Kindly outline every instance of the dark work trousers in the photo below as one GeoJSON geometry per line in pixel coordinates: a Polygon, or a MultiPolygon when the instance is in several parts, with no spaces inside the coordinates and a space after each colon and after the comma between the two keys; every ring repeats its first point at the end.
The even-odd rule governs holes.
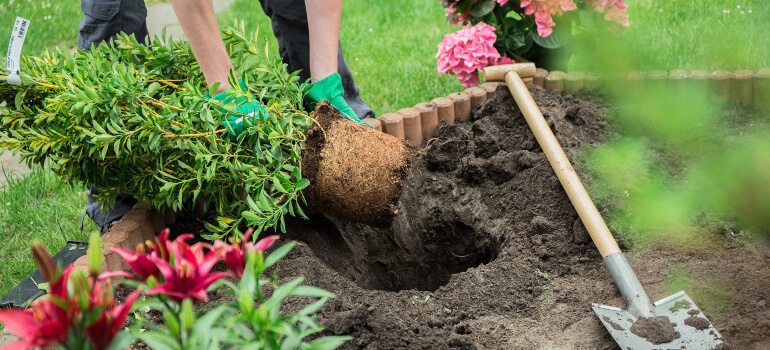
{"type": "MultiPolygon", "coordinates": [[[[141,44],[149,44],[149,36],[146,21],[147,12],[144,0],[81,0],[81,7],[84,17],[80,24],[78,40],[78,48],[82,50],[90,50],[92,45],[97,46],[105,41],[109,44],[111,40],[115,40],[120,32],[133,33],[141,44]]],[[[118,221],[133,208],[137,201],[128,194],[118,197],[112,209],[101,208],[105,204],[93,198],[98,192],[96,185],[92,183],[87,193],[87,202],[83,219],[87,216],[100,227],[102,233],[106,232],[112,224],[118,221]]],[[[83,224],[81,219],[81,228],[83,224]]]]}
{"type": "MultiPolygon", "coordinates": [[[[300,71],[300,81],[303,82],[310,78],[309,39],[309,33],[307,15],[304,0],[260,0],[264,12],[271,18],[272,28],[278,42],[280,55],[284,63],[288,65],[288,72],[300,71]]],[[[375,117],[374,111],[362,100],[358,88],[355,83],[351,72],[346,62],[340,44],[338,58],[338,73],[340,74],[344,90],[344,99],[360,119],[375,117]]]]}
{"type": "MultiPolygon", "coordinates": [[[[146,22],[147,9],[143,0],[81,0],[81,6],[84,16],[79,28],[78,49],[89,50],[91,45],[98,46],[101,42],[115,39],[118,33],[123,32],[135,35],[140,43],[150,43],[146,22]]],[[[304,0],[260,0],[263,10],[271,19],[273,30],[279,45],[279,52],[282,59],[288,66],[289,73],[301,69],[299,76],[302,83],[310,78],[309,49],[309,33],[306,10],[304,0]]],[[[108,211],[101,210],[102,203],[97,202],[92,196],[98,193],[94,184],[90,187],[85,214],[104,230],[117,221],[136,204],[136,200],[130,197],[119,198],[114,207],[108,211]]],[[[338,70],[343,84],[345,100],[361,119],[375,117],[375,113],[360,97],[359,89],[355,84],[352,74],[346,62],[340,45],[338,59],[338,70]]]]}

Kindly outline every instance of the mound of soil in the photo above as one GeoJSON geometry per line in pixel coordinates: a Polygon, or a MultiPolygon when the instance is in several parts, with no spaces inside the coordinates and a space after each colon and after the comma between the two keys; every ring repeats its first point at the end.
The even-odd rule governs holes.
{"type": "MultiPolygon", "coordinates": [[[[330,300],[317,314],[319,324],[327,328],[323,333],[354,336],[342,349],[614,349],[619,348],[591,309],[592,302],[625,308],[625,304],[577,214],[508,91],[500,87],[493,98],[474,109],[470,122],[438,125],[433,141],[421,151],[407,180],[397,215],[391,228],[380,229],[320,215],[311,216],[311,220],[290,220],[281,240],[299,240],[297,247],[277,265],[281,284],[302,274],[308,284],[334,292],[338,298],[330,300]]],[[[664,283],[673,274],[685,271],[693,282],[687,292],[726,340],[737,349],[757,349],[770,347],[770,319],[766,303],[770,295],[770,249],[766,246],[746,246],[730,234],[708,236],[694,248],[683,242],[629,255],[629,261],[653,301],[671,295],[664,283]]],[[[550,94],[537,87],[529,88],[565,152],[573,161],[578,148],[598,142],[604,136],[608,110],[600,99],[591,96],[550,94]]],[[[293,297],[284,304],[285,311],[297,312],[310,301],[293,297]]]]}

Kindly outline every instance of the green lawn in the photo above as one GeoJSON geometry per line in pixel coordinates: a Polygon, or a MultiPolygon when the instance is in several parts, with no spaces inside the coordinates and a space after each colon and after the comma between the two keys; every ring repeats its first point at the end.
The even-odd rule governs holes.
{"type": "Polygon", "coordinates": [[[607,51],[607,56],[616,56],[625,60],[628,69],[647,70],[719,70],[756,69],[770,67],[770,47],[766,32],[767,23],[770,23],[770,8],[764,0],[734,0],[712,1],[672,0],[626,0],[631,25],[621,37],[616,40],[617,46],[607,51]]]}
{"type": "Polygon", "coordinates": [[[65,246],[67,240],[87,240],[89,233],[98,228],[86,218],[84,233],[80,233],[79,225],[85,204],[85,186],[71,186],[60,183],[60,178],[48,170],[36,169],[24,178],[13,178],[0,188],[0,239],[3,243],[0,248],[0,296],[4,296],[37,268],[30,255],[29,244],[34,238],[40,241],[49,249],[52,255],[65,246]]]}
{"type": "Polygon", "coordinates": [[[37,56],[47,48],[58,46],[64,49],[76,46],[79,23],[83,17],[79,0],[0,0],[0,54],[3,58],[2,62],[5,62],[9,37],[16,17],[21,17],[31,21],[24,45],[23,54],[37,56]]]}

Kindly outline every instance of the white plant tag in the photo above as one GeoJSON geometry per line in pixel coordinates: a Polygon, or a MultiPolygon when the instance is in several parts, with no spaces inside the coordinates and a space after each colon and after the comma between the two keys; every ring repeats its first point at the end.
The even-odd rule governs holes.
{"type": "Polygon", "coordinates": [[[20,67],[20,61],[23,45],[27,32],[30,21],[20,17],[16,17],[16,18],[9,44],[7,54],[6,67],[10,74],[7,78],[7,83],[15,85],[21,85],[21,80],[18,74],[20,67]]]}

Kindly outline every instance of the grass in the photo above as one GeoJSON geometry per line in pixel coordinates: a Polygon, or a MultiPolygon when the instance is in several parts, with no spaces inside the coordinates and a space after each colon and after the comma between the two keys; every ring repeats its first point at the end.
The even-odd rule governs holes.
{"type": "Polygon", "coordinates": [[[29,30],[24,43],[23,55],[31,55],[38,56],[47,48],[59,47],[65,49],[76,46],[79,24],[83,17],[79,0],[0,0],[0,54],[5,59],[7,52],[7,45],[16,16],[31,20],[29,30]]]}
{"type": "MultiPolygon", "coordinates": [[[[756,69],[770,67],[770,47],[767,43],[765,27],[770,20],[770,8],[764,0],[689,1],[685,0],[626,0],[631,25],[607,53],[608,56],[622,56],[626,61],[628,69],[648,70],[719,70],[756,69]]],[[[572,67],[580,68],[581,64],[574,61],[572,67]]]]}
{"type": "Polygon", "coordinates": [[[37,168],[23,178],[10,178],[8,183],[0,187],[0,239],[3,243],[0,248],[0,296],[4,296],[37,268],[29,252],[29,243],[35,239],[40,240],[53,255],[66,245],[66,240],[86,240],[90,232],[99,229],[86,218],[84,233],[80,233],[79,225],[85,204],[85,186],[72,186],[60,183],[60,178],[50,170],[37,168]]]}
{"type": "MultiPolygon", "coordinates": [[[[438,76],[435,56],[438,44],[446,34],[458,30],[444,20],[444,10],[437,0],[397,0],[381,1],[361,0],[344,2],[340,37],[347,62],[361,91],[362,98],[373,108],[378,115],[391,112],[455,92],[465,90],[454,76],[438,76]]],[[[247,30],[260,30],[260,35],[267,37],[273,51],[277,54],[277,43],[273,37],[269,19],[255,2],[239,1],[220,17],[220,24],[232,23],[235,19],[247,23],[247,30]]]]}

